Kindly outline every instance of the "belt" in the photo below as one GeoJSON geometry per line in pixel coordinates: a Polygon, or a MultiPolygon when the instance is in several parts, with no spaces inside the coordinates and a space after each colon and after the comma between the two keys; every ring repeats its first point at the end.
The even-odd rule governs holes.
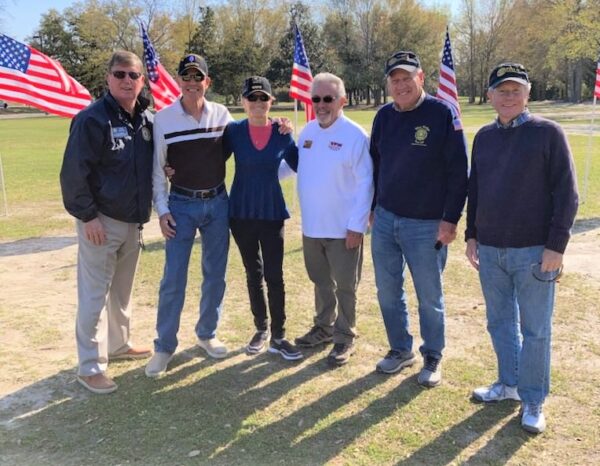
{"type": "Polygon", "coordinates": [[[225,185],[226,184],[222,183],[215,188],[199,190],[194,190],[182,187],[175,185],[171,184],[171,192],[172,192],[194,198],[198,198],[204,200],[208,200],[213,198],[225,190],[225,185]]]}

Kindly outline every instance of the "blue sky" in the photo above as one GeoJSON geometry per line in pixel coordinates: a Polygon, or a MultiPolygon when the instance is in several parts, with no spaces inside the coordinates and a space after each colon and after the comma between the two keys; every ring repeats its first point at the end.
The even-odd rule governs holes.
{"type": "MultiPolygon", "coordinates": [[[[67,7],[75,3],[77,0],[4,0],[5,9],[0,26],[0,31],[13,38],[22,41],[27,37],[32,35],[39,24],[42,14],[53,8],[61,12],[67,7]]],[[[442,7],[451,7],[455,14],[460,3],[460,0],[421,0],[422,4],[429,6],[442,7]]]]}
{"type": "Polygon", "coordinates": [[[38,27],[42,14],[53,8],[60,12],[65,8],[75,3],[76,0],[4,0],[5,10],[2,16],[2,22],[0,26],[0,31],[13,38],[22,41],[28,36],[32,35],[34,30],[38,27]]]}

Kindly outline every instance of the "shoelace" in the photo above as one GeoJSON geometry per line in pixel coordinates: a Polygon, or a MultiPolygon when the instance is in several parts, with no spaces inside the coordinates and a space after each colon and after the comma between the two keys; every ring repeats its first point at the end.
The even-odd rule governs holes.
{"type": "Polygon", "coordinates": [[[386,354],[385,359],[399,359],[401,355],[401,352],[396,350],[391,350],[386,354]]]}
{"type": "Polygon", "coordinates": [[[538,404],[528,404],[525,409],[527,413],[536,417],[540,415],[542,411],[542,406],[538,404]]]}
{"type": "Polygon", "coordinates": [[[426,358],[425,356],[424,367],[425,369],[431,372],[435,372],[437,369],[439,362],[439,360],[432,357],[427,356],[426,358]]]}

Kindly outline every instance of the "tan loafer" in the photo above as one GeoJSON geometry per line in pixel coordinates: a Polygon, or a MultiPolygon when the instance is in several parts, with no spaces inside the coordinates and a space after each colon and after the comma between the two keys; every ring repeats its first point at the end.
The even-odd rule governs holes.
{"type": "Polygon", "coordinates": [[[84,387],[93,393],[98,394],[108,394],[116,391],[118,387],[116,383],[111,379],[102,373],[89,376],[83,376],[81,375],[77,376],[77,381],[84,387]]]}
{"type": "Polygon", "coordinates": [[[139,359],[145,359],[151,357],[153,353],[150,348],[142,347],[135,347],[129,349],[125,352],[113,355],[109,355],[109,360],[116,360],[139,359]]]}

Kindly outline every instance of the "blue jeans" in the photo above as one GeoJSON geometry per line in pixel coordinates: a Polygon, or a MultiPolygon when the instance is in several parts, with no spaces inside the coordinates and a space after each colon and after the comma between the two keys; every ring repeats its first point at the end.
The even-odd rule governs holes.
{"type": "Polygon", "coordinates": [[[220,316],[225,288],[225,275],[229,245],[228,194],[224,191],[214,198],[207,200],[196,199],[175,193],[171,193],[169,199],[169,209],[176,223],[176,236],[166,241],[166,257],[163,277],[160,285],[157,324],[158,338],[154,340],[155,352],[174,353],[178,344],[177,335],[180,323],[180,317],[184,302],[190,256],[196,233],[199,229],[201,236],[202,255],[201,262],[203,278],[201,289],[201,297],[199,311],[200,316],[195,329],[198,339],[214,338],[220,316]]]}
{"type": "Polygon", "coordinates": [[[478,245],[480,265],[479,273],[487,311],[488,328],[496,354],[498,363],[498,380],[509,386],[516,386],[521,399],[527,403],[542,403],[549,392],[550,366],[551,324],[553,310],[555,283],[551,281],[545,282],[535,279],[531,269],[541,261],[544,246],[517,248],[500,248],[478,245]]]}
{"type": "Polygon", "coordinates": [[[371,244],[378,298],[391,349],[404,352],[412,351],[413,338],[409,331],[409,317],[407,309],[407,298],[404,286],[404,276],[406,265],[409,267],[417,296],[421,336],[424,344],[420,347],[421,354],[441,359],[445,341],[445,311],[442,284],[442,276],[447,256],[447,246],[436,251],[435,246],[440,220],[424,220],[399,217],[377,205],[375,213],[371,244]]]}

